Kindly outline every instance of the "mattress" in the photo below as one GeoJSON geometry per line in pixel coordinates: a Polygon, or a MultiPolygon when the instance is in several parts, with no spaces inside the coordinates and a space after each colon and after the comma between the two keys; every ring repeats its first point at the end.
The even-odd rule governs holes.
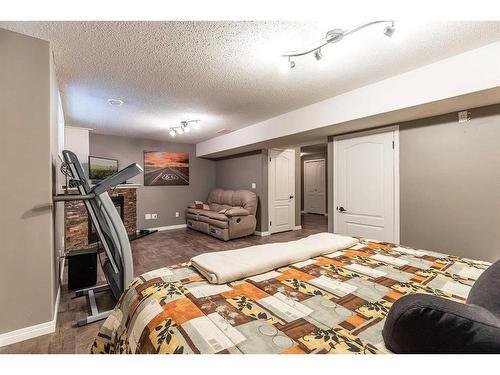
{"type": "Polygon", "coordinates": [[[463,258],[425,250],[417,250],[388,243],[368,240],[362,240],[357,244],[347,249],[291,264],[265,273],[220,285],[209,284],[189,263],[158,269],[144,274],[134,280],[123,294],[112,313],[103,324],[91,349],[91,353],[230,353],[319,354],[330,353],[377,354],[387,352],[382,337],[382,329],[387,315],[393,303],[404,295],[418,293],[435,295],[464,303],[473,283],[490,264],[485,262],[463,258]]]}

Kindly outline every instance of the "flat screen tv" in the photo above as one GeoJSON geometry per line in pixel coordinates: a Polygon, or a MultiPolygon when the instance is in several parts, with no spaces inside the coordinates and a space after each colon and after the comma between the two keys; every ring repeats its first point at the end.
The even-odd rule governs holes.
{"type": "Polygon", "coordinates": [[[112,159],[93,156],[89,156],[89,180],[102,180],[118,171],[118,160],[112,159]]]}

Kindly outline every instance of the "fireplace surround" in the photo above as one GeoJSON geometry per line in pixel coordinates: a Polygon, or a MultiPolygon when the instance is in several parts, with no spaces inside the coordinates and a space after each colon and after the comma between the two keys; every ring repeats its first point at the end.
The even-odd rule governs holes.
{"type": "MultiPolygon", "coordinates": [[[[65,251],[66,253],[72,250],[78,250],[92,248],[97,240],[96,235],[89,224],[91,224],[83,201],[70,201],[65,203],[65,251]]],[[[137,200],[136,187],[125,185],[119,185],[118,187],[108,192],[116,207],[121,210],[120,214],[128,235],[131,236],[135,235],[137,230],[137,200]]],[[[70,193],[79,194],[75,189],[70,189],[70,193]]]]}

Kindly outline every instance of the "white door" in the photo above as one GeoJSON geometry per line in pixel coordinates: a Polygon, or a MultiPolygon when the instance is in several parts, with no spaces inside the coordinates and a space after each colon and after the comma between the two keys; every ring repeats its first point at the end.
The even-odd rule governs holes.
{"type": "Polygon", "coordinates": [[[269,215],[270,223],[269,227],[270,233],[274,233],[286,231],[294,229],[295,207],[295,150],[269,149],[269,215]]]}
{"type": "Polygon", "coordinates": [[[308,160],[304,161],[304,210],[309,213],[325,214],[326,202],[326,190],[325,167],[325,162],[324,158],[319,160],[308,160]]]}
{"type": "Polygon", "coordinates": [[[341,234],[397,243],[399,242],[399,202],[398,143],[397,129],[346,136],[334,139],[334,201],[336,209],[334,216],[334,232],[341,234]]]}

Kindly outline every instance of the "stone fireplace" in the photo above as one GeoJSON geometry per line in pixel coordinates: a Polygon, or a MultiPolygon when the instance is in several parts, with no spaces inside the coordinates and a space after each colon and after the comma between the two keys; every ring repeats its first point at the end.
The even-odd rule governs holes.
{"type": "MultiPolygon", "coordinates": [[[[83,201],[69,201],[65,203],[65,251],[90,248],[94,246],[97,239],[97,235],[89,217],[83,201]]],[[[123,221],[126,230],[129,236],[135,235],[137,228],[137,200],[135,187],[119,186],[115,189],[113,189],[108,192],[123,221]]],[[[77,194],[76,189],[72,189],[69,193],[77,194]]]]}

